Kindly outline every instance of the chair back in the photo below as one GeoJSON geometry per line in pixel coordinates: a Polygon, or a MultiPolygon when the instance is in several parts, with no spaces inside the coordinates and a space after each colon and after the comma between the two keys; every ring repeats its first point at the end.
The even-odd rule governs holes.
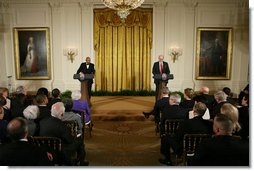
{"type": "Polygon", "coordinates": [[[32,136],[28,138],[29,139],[27,140],[36,146],[43,147],[47,147],[47,150],[52,151],[52,150],[57,152],[61,152],[62,148],[61,139],[56,137],[52,137],[40,136],[32,136]]]}
{"type": "Polygon", "coordinates": [[[76,138],[78,134],[78,123],[74,120],[70,120],[72,121],[63,121],[64,124],[70,129],[71,133],[72,136],[76,138]]]}
{"type": "Polygon", "coordinates": [[[176,133],[176,131],[181,123],[185,120],[181,119],[168,119],[166,120],[165,121],[165,126],[164,124],[165,130],[165,134],[168,135],[172,135],[176,133]]]}
{"type": "Polygon", "coordinates": [[[188,160],[189,160],[194,156],[196,148],[197,148],[201,141],[203,141],[203,140],[211,137],[211,135],[207,134],[185,134],[184,137],[183,150],[184,164],[188,165],[188,160]]]}

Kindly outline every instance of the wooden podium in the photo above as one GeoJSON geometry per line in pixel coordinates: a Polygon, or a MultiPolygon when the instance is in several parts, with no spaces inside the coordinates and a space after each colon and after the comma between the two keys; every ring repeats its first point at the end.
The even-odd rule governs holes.
{"type": "Polygon", "coordinates": [[[88,94],[87,85],[87,80],[93,79],[94,77],[94,75],[92,74],[84,74],[84,75],[83,79],[80,74],[74,74],[73,77],[73,79],[78,79],[81,83],[81,100],[84,100],[88,102],[90,108],[91,106],[91,102],[88,94]]]}
{"type": "Polygon", "coordinates": [[[154,79],[159,81],[159,86],[158,95],[156,101],[160,99],[161,89],[166,86],[166,82],[169,80],[170,80],[174,79],[174,75],[172,74],[167,74],[163,73],[165,74],[160,75],[162,74],[155,74],[153,77],[154,79]]]}

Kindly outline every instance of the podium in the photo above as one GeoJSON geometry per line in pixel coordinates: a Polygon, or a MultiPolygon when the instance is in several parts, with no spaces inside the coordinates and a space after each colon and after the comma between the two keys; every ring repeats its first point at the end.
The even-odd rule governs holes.
{"type": "Polygon", "coordinates": [[[90,80],[94,78],[94,75],[92,74],[84,74],[84,78],[83,76],[82,78],[80,74],[74,74],[73,77],[73,79],[78,79],[81,83],[81,100],[84,100],[88,102],[89,106],[91,106],[90,98],[89,97],[87,87],[87,80],[90,80]]]}
{"type": "Polygon", "coordinates": [[[161,89],[166,86],[166,82],[169,80],[170,80],[174,79],[174,75],[173,74],[169,74],[163,73],[162,75],[160,74],[156,74],[152,77],[158,82],[159,82],[158,96],[156,97],[156,101],[160,99],[161,89]]]}

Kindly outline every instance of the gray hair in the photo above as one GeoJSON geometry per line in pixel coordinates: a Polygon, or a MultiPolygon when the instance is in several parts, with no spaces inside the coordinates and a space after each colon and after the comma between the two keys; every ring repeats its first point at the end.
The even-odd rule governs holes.
{"type": "Polygon", "coordinates": [[[81,97],[81,92],[78,90],[76,90],[72,92],[71,96],[73,100],[79,100],[81,97]]]}
{"type": "Polygon", "coordinates": [[[26,119],[33,119],[33,120],[37,118],[39,114],[39,110],[38,106],[34,105],[30,105],[24,109],[23,114],[26,119]]]}
{"type": "Polygon", "coordinates": [[[216,100],[221,101],[226,101],[227,100],[227,96],[223,91],[219,91],[215,93],[214,96],[216,100]]]}
{"type": "Polygon", "coordinates": [[[16,89],[16,93],[19,94],[26,94],[26,91],[24,86],[18,86],[16,89]]]}
{"type": "Polygon", "coordinates": [[[172,93],[170,96],[171,99],[174,100],[174,103],[179,104],[180,104],[181,100],[181,96],[177,93],[172,93]]]}
{"type": "Polygon", "coordinates": [[[58,102],[54,104],[53,104],[51,108],[51,115],[54,117],[61,119],[63,117],[61,115],[65,112],[65,108],[63,103],[62,102],[58,102]]]}

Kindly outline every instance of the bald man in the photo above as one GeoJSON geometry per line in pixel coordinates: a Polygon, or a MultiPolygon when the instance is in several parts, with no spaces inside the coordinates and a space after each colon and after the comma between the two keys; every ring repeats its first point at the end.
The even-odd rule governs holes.
{"type": "MultiPolygon", "coordinates": [[[[91,64],[91,59],[90,57],[86,57],[86,62],[82,63],[81,64],[79,68],[76,73],[77,74],[83,73],[84,74],[95,74],[94,64],[92,62],[91,64]]],[[[89,98],[90,100],[91,96],[91,90],[93,82],[93,79],[89,79],[85,81],[87,81],[87,87],[89,98]]]]}
{"type": "MultiPolygon", "coordinates": [[[[164,73],[168,75],[170,72],[170,70],[167,62],[164,62],[164,55],[159,55],[158,60],[158,61],[154,63],[152,71],[153,75],[160,75],[164,74],[164,73]]],[[[154,79],[154,82],[156,86],[156,100],[158,100],[159,92],[159,87],[161,81],[164,85],[162,86],[166,86],[168,82],[167,80],[165,81],[160,80],[156,79],[154,79]]]]}
{"type": "Polygon", "coordinates": [[[0,146],[0,165],[3,166],[48,166],[53,164],[49,161],[52,160],[52,154],[48,153],[39,147],[35,146],[28,142],[27,138],[28,134],[28,127],[27,123],[25,119],[20,117],[17,117],[12,120],[8,123],[7,130],[8,134],[12,140],[12,142],[4,145],[0,146]]]}
{"type": "Polygon", "coordinates": [[[206,100],[206,102],[205,102],[210,112],[211,111],[213,110],[213,107],[216,102],[213,95],[209,95],[210,90],[209,89],[207,86],[204,86],[200,88],[201,97],[202,95],[206,100]]]}

